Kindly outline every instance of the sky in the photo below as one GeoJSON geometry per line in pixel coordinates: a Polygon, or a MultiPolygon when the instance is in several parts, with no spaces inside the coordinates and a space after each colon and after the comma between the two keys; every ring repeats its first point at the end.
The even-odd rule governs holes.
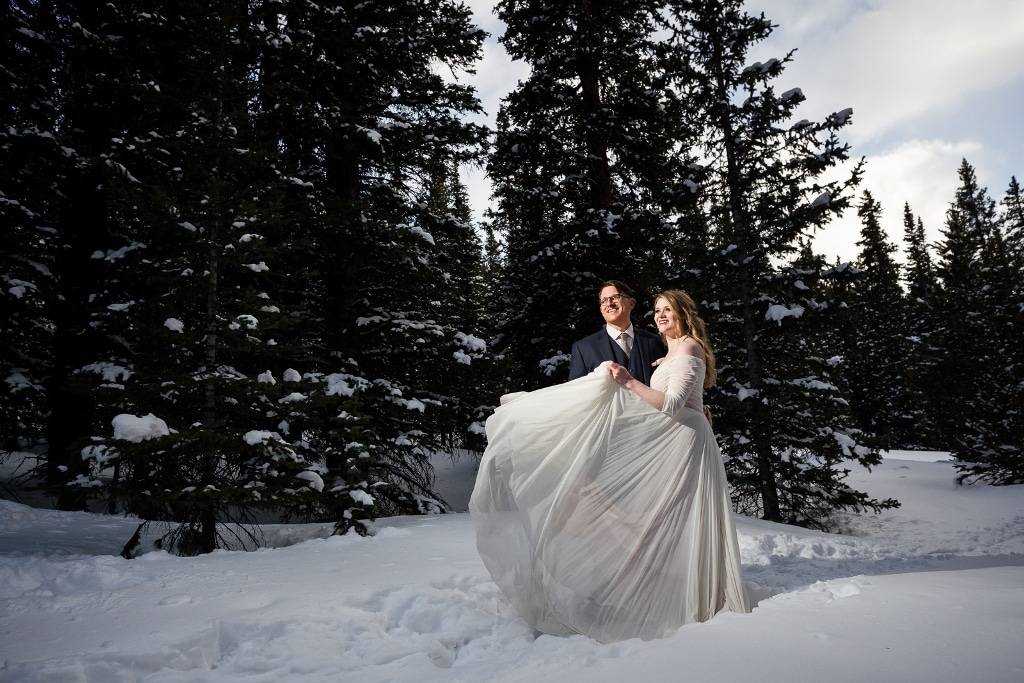
{"type": "MultiPolygon", "coordinates": [[[[896,497],[903,507],[878,514],[851,514],[837,535],[737,516],[744,583],[754,607],[750,614],[721,613],[706,623],[688,624],[669,637],[645,642],[635,639],[604,645],[584,636],[558,637],[534,634],[505,601],[476,552],[474,527],[469,513],[379,519],[371,536],[330,536],[331,523],[264,526],[266,545],[257,552],[225,551],[184,559],[153,548],[147,535],[143,555],[129,561],[117,555],[139,519],[37,508],[0,499],[0,680],[4,683],[137,681],[141,683],[433,683],[557,682],[592,683],[707,681],[785,681],[789,683],[950,682],[1020,683],[1024,674],[1024,486],[958,486],[947,454],[894,452],[870,472],[855,466],[850,484],[876,498],[896,497]]],[[[474,462],[466,457],[454,464],[442,453],[435,459],[440,487],[455,510],[464,510],[474,481],[474,462]]]]}
{"type": "MultiPolygon", "coordinates": [[[[762,13],[778,26],[768,40],[756,46],[750,54],[751,63],[781,56],[796,48],[794,60],[775,84],[779,93],[798,86],[807,98],[794,118],[820,120],[832,112],[853,108],[853,123],[841,131],[841,139],[851,144],[852,159],[867,158],[865,177],[857,195],[867,188],[883,208],[882,223],[903,260],[903,207],[906,202],[923,223],[928,241],[939,242],[947,209],[959,184],[957,170],[964,158],[975,168],[979,183],[998,203],[1014,176],[1024,183],[1024,18],[1024,1],[1014,0],[749,0],[745,8],[752,14],[762,13]]],[[[476,76],[468,80],[477,88],[491,125],[501,100],[528,71],[524,65],[512,62],[496,42],[504,27],[491,12],[493,0],[466,0],[478,24],[491,34],[476,76]]],[[[857,257],[860,223],[853,209],[816,236],[815,248],[829,259],[853,260],[857,257]]],[[[473,209],[479,216],[488,205],[491,185],[481,169],[465,173],[473,209]]]]}

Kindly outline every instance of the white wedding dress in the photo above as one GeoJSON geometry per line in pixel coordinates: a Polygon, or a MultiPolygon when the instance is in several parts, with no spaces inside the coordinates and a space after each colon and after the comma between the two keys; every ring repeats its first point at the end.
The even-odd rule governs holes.
{"type": "Polygon", "coordinates": [[[666,393],[665,405],[660,412],[613,381],[606,364],[578,380],[532,392],[506,395],[486,424],[488,441],[469,506],[476,531],[478,550],[491,575],[518,613],[535,629],[552,635],[585,634],[602,642],[665,637],[685,623],[708,620],[720,610],[750,611],[742,582],[736,531],[721,453],[702,411],[704,360],[685,355],[664,361],[655,371],[650,386],[666,393]]]}

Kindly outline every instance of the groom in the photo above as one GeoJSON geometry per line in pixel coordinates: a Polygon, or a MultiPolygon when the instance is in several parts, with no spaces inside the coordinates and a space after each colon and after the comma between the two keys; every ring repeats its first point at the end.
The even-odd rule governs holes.
{"type": "Polygon", "coordinates": [[[603,362],[613,360],[626,367],[632,376],[649,385],[654,368],[652,363],[666,354],[666,349],[659,335],[633,326],[630,316],[636,302],[631,289],[623,282],[609,279],[600,286],[598,295],[600,310],[606,324],[601,330],[573,344],[568,379],[572,380],[588,374],[603,362]]]}

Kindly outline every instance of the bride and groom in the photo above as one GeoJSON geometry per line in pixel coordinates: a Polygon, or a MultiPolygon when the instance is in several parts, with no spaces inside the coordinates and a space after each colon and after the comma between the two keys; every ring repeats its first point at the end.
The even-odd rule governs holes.
{"type": "Polygon", "coordinates": [[[536,630],[551,634],[583,633],[603,642],[668,636],[684,623],[707,620],[721,610],[750,611],[741,578],[738,545],[722,458],[703,407],[703,389],[715,383],[715,361],[703,323],[690,296],[678,290],[664,292],[656,298],[654,316],[659,336],[636,327],[629,322],[635,299],[626,284],[610,280],[599,287],[598,300],[607,327],[573,345],[569,382],[536,391],[506,395],[487,423],[487,444],[469,507],[477,534],[477,547],[488,571],[516,610],[536,630]]]}
{"type": "Polygon", "coordinates": [[[600,311],[606,325],[595,333],[576,342],[572,348],[568,380],[578,379],[593,371],[604,362],[613,361],[625,366],[632,375],[649,385],[656,361],[664,356],[666,351],[665,345],[660,336],[632,324],[631,315],[636,301],[630,288],[624,283],[613,280],[602,283],[598,293],[600,311]]]}

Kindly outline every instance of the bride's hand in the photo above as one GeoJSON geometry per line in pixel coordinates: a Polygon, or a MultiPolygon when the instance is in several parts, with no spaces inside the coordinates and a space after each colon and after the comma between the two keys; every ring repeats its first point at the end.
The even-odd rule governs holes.
{"type": "Polygon", "coordinates": [[[610,362],[609,369],[614,381],[619,384],[624,386],[633,378],[625,367],[615,362],[610,362]]]}

